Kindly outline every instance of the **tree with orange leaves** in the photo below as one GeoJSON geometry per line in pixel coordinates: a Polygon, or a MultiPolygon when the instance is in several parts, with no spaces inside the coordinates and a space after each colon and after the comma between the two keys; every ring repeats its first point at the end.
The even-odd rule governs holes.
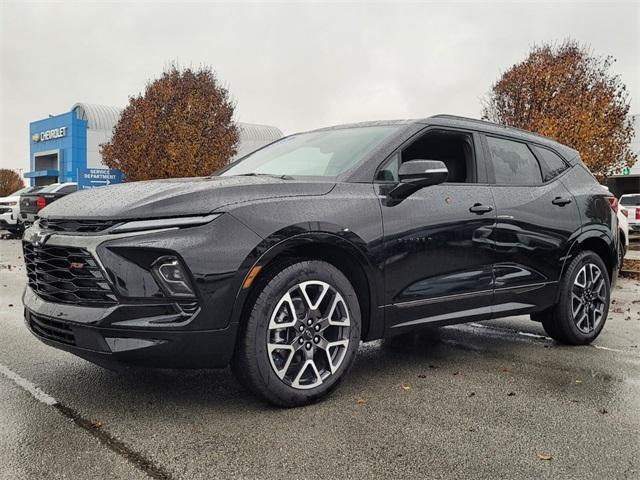
{"type": "Polygon", "coordinates": [[[25,187],[24,183],[19,174],[11,169],[0,169],[0,197],[8,196],[13,193],[25,187]]]}
{"type": "Polygon", "coordinates": [[[634,133],[631,120],[628,116],[629,98],[626,89],[619,76],[611,73],[611,67],[615,60],[609,56],[605,57],[595,56],[585,47],[572,40],[568,40],[558,45],[544,45],[534,47],[526,59],[507,70],[493,86],[484,103],[483,118],[505,125],[524,129],[550,137],[579,151],[582,159],[594,175],[600,179],[619,172],[626,166],[631,166],[637,157],[630,148],[634,133]]]}
{"type": "Polygon", "coordinates": [[[173,65],[157,79],[147,84],[144,94],[131,98],[114,129],[112,140],[100,146],[103,160],[108,167],[122,170],[127,181],[177,177],[203,176],[209,175],[226,164],[236,152],[239,136],[238,129],[233,120],[234,105],[226,89],[219,84],[213,71],[208,66],[193,70],[189,68],[182,70],[173,65]]]}

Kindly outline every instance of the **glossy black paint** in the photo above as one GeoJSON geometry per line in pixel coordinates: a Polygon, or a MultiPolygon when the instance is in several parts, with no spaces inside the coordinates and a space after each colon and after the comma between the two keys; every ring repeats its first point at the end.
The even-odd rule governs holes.
{"type": "Polygon", "coordinates": [[[571,256],[586,246],[602,255],[613,278],[615,270],[616,219],[608,205],[605,191],[588,173],[573,150],[541,137],[481,122],[438,116],[423,120],[394,122],[400,129],[356,168],[334,179],[286,179],[267,177],[217,177],[139,182],[80,192],[42,210],[42,218],[122,221],[222,213],[207,225],[122,235],[111,234],[109,230],[91,233],[42,231],[37,224],[24,235],[28,243],[50,234],[48,242],[92,244],[119,303],[107,309],[45,302],[27,287],[24,298],[27,325],[32,325],[31,314],[66,323],[76,337],[74,346],[49,339],[42,340],[101,364],[134,363],[155,366],[201,367],[226,365],[233,354],[238,328],[259,277],[280,261],[293,258],[322,258],[342,269],[355,287],[363,314],[363,340],[371,340],[424,325],[438,325],[485,319],[540,310],[555,302],[558,281],[571,256]],[[388,193],[398,184],[374,181],[378,168],[424,132],[434,128],[467,132],[473,139],[476,183],[446,183],[424,187],[406,198],[392,198],[388,193]],[[555,149],[571,166],[551,182],[536,186],[495,186],[482,144],[484,133],[511,137],[555,149]],[[191,304],[165,296],[149,272],[154,260],[167,253],[178,257],[188,270],[197,298],[191,304]],[[253,286],[242,287],[251,268],[263,267],[253,286]]]}

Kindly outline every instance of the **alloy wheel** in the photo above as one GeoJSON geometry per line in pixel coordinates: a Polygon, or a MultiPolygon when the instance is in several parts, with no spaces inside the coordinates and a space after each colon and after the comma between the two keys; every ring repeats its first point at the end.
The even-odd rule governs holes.
{"type": "Polygon", "coordinates": [[[574,322],[578,329],[584,334],[588,334],[594,331],[602,321],[606,304],[606,279],[601,270],[598,266],[592,263],[586,263],[579,271],[575,278],[572,290],[572,314],[574,322]]]}
{"type": "Polygon", "coordinates": [[[299,283],[287,291],[277,303],[270,319],[267,334],[267,350],[271,366],[276,375],[286,384],[297,389],[309,389],[319,386],[338,370],[344,359],[348,349],[351,323],[347,306],[341,294],[331,285],[322,281],[312,280],[299,283]]]}

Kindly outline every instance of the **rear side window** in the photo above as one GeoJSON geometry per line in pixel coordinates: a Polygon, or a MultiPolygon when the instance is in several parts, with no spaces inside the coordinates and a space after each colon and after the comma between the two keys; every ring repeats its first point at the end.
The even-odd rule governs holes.
{"type": "Polygon", "coordinates": [[[489,146],[496,184],[534,185],[542,183],[542,176],[540,167],[535,157],[527,145],[520,142],[493,137],[485,137],[489,146]]]}
{"type": "Polygon", "coordinates": [[[532,147],[538,158],[541,162],[541,167],[543,175],[543,182],[547,182],[554,178],[568,168],[566,163],[559,155],[548,149],[533,145],[532,147]]]}
{"type": "Polygon", "coordinates": [[[64,194],[72,193],[77,191],[77,186],[75,185],[68,185],[63,187],[57,192],[64,194]]]}

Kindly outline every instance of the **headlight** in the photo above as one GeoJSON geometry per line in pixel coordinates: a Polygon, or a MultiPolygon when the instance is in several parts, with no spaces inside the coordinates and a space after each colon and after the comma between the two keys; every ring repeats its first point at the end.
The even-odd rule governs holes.
{"type": "Polygon", "coordinates": [[[195,297],[195,295],[185,270],[177,257],[169,255],[158,258],[152,265],[152,273],[157,282],[164,291],[167,296],[174,297],[195,297]]]}
{"type": "Polygon", "coordinates": [[[202,225],[208,223],[222,214],[211,214],[204,216],[196,216],[158,219],[127,222],[118,226],[111,230],[112,233],[117,233],[170,228],[176,228],[202,225]]]}

